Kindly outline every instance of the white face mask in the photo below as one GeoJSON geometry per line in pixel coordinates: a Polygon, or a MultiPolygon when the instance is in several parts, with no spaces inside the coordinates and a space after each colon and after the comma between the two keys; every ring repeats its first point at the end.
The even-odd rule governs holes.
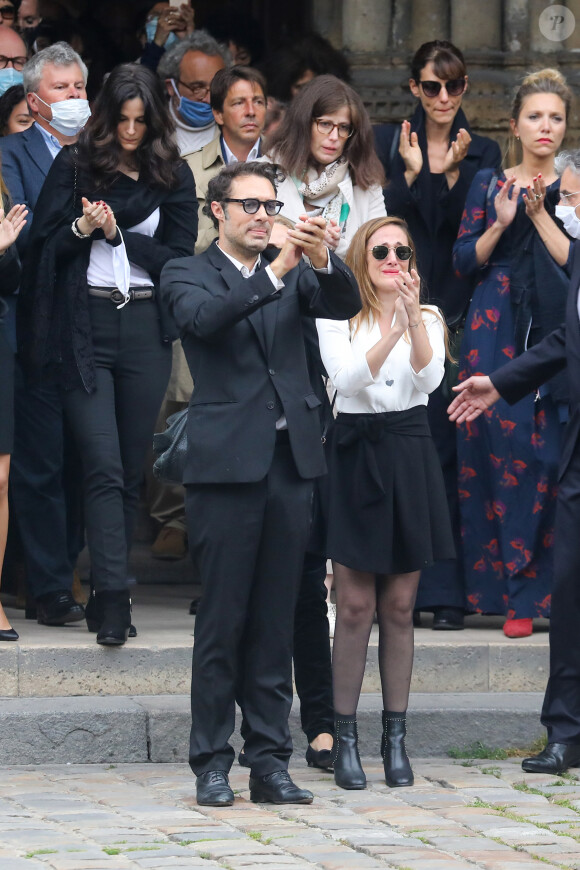
{"type": "Polygon", "coordinates": [[[63,136],[72,137],[76,136],[83,128],[91,115],[88,100],[80,98],[66,99],[48,104],[36,94],[34,95],[45,105],[51,109],[52,115],[52,121],[40,116],[45,120],[58,132],[63,136]]]}
{"type": "Polygon", "coordinates": [[[562,221],[565,230],[570,236],[576,239],[580,239],[580,220],[576,214],[575,207],[566,205],[556,205],[555,210],[555,217],[562,221]]]}

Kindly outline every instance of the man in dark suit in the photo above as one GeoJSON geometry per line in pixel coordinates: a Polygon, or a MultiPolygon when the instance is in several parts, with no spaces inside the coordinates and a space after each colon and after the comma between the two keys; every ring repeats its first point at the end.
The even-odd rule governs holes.
{"type": "MultiPolygon", "coordinates": [[[[525,771],[558,774],[570,767],[580,766],[580,403],[580,242],[576,241],[572,251],[570,285],[565,322],[534,347],[488,376],[473,376],[454,388],[458,395],[449,407],[450,418],[458,423],[471,421],[501,397],[512,405],[567,367],[570,401],[570,416],[565,431],[560,462],[558,496],[555,529],[554,568],[550,624],[550,674],[543,705],[541,722],[547,729],[548,746],[536,756],[524,759],[522,766],[525,771]]],[[[580,151],[560,154],[556,164],[561,174],[560,201],[573,209],[563,220],[569,234],[580,240],[580,221],[576,213],[580,211],[580,151]]]]}
{"type": "Polygon", "coordinates": [[[276,201],[277,168],[268,163],[254,162],[228,165],[209,183],[206,208],[217,224],[218,238],[202,255],[171,261],[162,272],[161,288],[177,322],[195,387],[189,409],[188,430],[189,448],[184,477],[190,550],[201,578],[203,594],[196,621],[192,674],[192,720],[190,764],[197,777],[197,803],[228,806],[234,799],[227,777],[235,753],[228,741],[234,728],[235,696],[243,698],[246,758],[250,768],[250,796],[253,801],[310,803],[312,794],[295,786],[286,770],[292,749],[288,720],[292,697],[291,669],[294,608],[309,530],[313,480],[325,472],[319,413],[320,404],[309,378],[300,314],[339,319],[351,318],[361,307],[354,276],[324,245],[325,220],[303,216],[280,251],[266,250],[276,214],[282,204],[276,201]]]}
{"type": "MultiPolygon", "coordinates": [[[[62,403],[59,391],[48,386],[27,386],[21,368],[17,365],[15,399],[15,445],[11,466],[11,490],[23,546],[28,590],[36,602],[38,622],[48,625],[59,625],[84,619],[84,610],[74,599],[71,592],[74,565],[80,548],[78,529],[67,505],[63,475],[64,444],[62,403]]],[[[25,257],[27,240],[37,199],[54,158],[63,145],[75,143],[80,128],[88,116],[86,93],[87,68],[78,54],[66,43],[60,42],[40,51],[23,68],[24,86],[34,123],[25,131],[0,138],[3,177],[13,202],[26,204],[29,212],[26,225],[17,242],[21,257],[25,257]],[[67,100],[66,112],[58,104],[67,100]]],[[[79,475],[77,470],[69,475],[71,492],[77,492],[79,475]]],[[[72,498],[77,513],[80,500],[72,498]]],[[[18,309],[16,319],[27,314],[18,309]]]]}

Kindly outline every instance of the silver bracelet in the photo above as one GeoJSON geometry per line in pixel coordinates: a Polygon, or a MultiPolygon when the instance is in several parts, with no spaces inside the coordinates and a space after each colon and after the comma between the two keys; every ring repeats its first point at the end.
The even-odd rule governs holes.
{"type": "Polygon", "coordinates": [[[78,238],[83,239],[89,238],[92,233],[84,234],[80,232],[77,225],[79,218],[78,218],[73,221],[71,227],[72,231],[78,238]]]}
{"type": "Polygon", "coordinates": [[[420,325],[422,321],[419,321],[418,323],[411,325],[413,324],[408,323],[409,328],[416,328],[420,325]]]}

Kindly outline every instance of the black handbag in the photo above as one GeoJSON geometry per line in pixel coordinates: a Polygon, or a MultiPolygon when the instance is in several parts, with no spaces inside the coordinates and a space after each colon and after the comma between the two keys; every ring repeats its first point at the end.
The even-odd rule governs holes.
{"type": "Polygon", "coordinates": [[[182,484],[187,451],[187,423],[188,407],[171,415],[167,420],[167,427],[164,432],[153,434],[153,452],[157,457],[153,465],[153,473],[155,477],[165,483],[182,484]]]}

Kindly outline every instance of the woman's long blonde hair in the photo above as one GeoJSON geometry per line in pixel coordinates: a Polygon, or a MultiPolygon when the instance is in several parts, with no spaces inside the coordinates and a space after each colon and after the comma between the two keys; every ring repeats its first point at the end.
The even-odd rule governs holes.
{"type": "MultiPolygon", "coordinates": [[[[375,232],[384,226],[393,226],[400,227],[403,231],[413,252],[409,261],[409,269],[417,269],[417,261],[415,248],[407,224],[403,219],[393,216],[374,218],[362,225],[356,232],[352,240],[345,257],[345,262],[353,273],[358,284],[362,303],[362,310],[350,321],[351,335],[355,334],[359,327],[364,323],[370,327],[379,320],[382,312],[381,302],[371,281],[368,270],[367,249],[369,241],[375,232]]],[[[436,315],[441,321],[443,325],[446,356],[453,361],[449,348],[448,330],[443,315],[437,310],[436,315]]],[[[433,309],[421,304],[421,311],[428,311],[433,314],[433,309]]],[[[405,339],[409,341],[408,333],[405,333],[405,339]]]]}

